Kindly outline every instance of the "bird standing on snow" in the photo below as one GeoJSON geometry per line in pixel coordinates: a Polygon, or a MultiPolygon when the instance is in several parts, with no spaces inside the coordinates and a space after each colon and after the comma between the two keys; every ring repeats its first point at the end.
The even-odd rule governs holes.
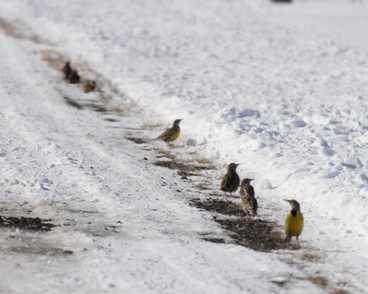
{"type": "Polygon", "coordinates": [[[169,143],[175,140],[179,137],[180,133],[180,126],[179,128],[180,121],[183,119],[176,119],[173,123],[172,127],[163,132],[163,133],[156,138],[157,139],[163,140],[164,142],[169,143]]]}
{"type": "Polygon", "coordinates": [[[239,177],[236,171],[236,169],[239,164],[231,163],[228,165],[228,169],[227,172],[223,178],[220,186],[220,190],[224,191],[225,193],[228,192],[231,194],[232,192],[236,192],[237,188],[238,189],[240,181],[239,177]]]}
{"type": "Polygon", "coordinates": [[[62,69],[62,71],[64,75],[64,79],[70,83],[74,84],[80,82],[80,77],[77,71],[78,70],[73,70],[71,66],[70,67],[70,63],[68,60],[62,69]]]}
{"type": "Polygon", "coordinates": [[[68,83],[75,84],[80,83],[80,77],[77,71],[78,70],[73,70],[71,74],[69,76],[67,80],[70,82],[68,83]]]}
{"type": "Polygon", "coordinates": [[[81,83],[81,87],[84,92],[87,93],[94,90],[96,86],[96,82],[93,80],[86,80],[81,83]]]}
{"type": "Polygon", "coordinates": [[[73,70],[72,69],[70,65],[70,62],[66,62],[66,63],[62,69],[62,70],[64,77],[65,80],[68,80],[69,76],[71,75],[73,70]]]}
{"type": "Polygon", "coordinates": [[[240,185],[240,197],[242,201],[242,207],[244,211],[248,214],[252,213],[253,216],[257,215],[258,202],[256,201],[254,190],[250,183],[253,179],[250,179],[246,178],[244,179],[243,179],[240,185]]]}
{"type": "Polygon", "coordinates": [[[301,212],[300,211],[300,204],[295,200],[291,200],[283,199],[286,201],[290,204],[292,208],[287,215],[285,223],[285,227],[286,237],[285,241],[289,246],[292,237],[295,236],[299,246],[298,236],[302,233],[304,222],[303,216],[301,212]]]}

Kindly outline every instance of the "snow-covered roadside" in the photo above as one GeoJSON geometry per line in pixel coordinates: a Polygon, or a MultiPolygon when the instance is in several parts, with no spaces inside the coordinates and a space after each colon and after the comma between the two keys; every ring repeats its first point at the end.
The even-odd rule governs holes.
{"type": "MultiPolygon", "coordinates": [[[[68,292],[117,293],[193,293],[197,292],[210,293],[240,292],[261,293],[277,292],[279,286],[271,281],[283,279],[289,281],[300,290],[313,288],[310,282],[299,280],[303,274],[281,262],[275,256],[260,254],[239,246],[214,244],[200,240],[201,234],[224,234],[212,221],[209,215],[189,206],[180,196],[185,193],[175,191],[188,189],[172,172],[153,166],[151,162],[142,160],[143,156],[132,143],[124,139],[124,130],[120,128],[110,128],[103,118],[90,111],[81,111],[66,104],[57,89],[74,86],[63,84],[58,73],[51,70],[36,56],[31,54],[32,46],[30,42],[15,40],[1,34],[1,57],[1,65],[4,70],[1,75],[2,86],[0,95],[2,102],[1,121],[2,153],[1,185],[3,192],[2,215],[39,217],[52,220],[60,226],[47,233],[36,233],[6,230],[1,230],[2,293],[64,293],[68,292]]],[[[123,119],[121,124],[125,126],[129,123],[123,119]]],[[[82,95],[75,88],[75,94],[82,95]]],[[[290,293],[298,293],[292,288],[290,293]]]]}
{"type": "MultiPolygon", "coordinates": [[[[158,112],[168,121],[185,116],[182,126],[184,139],[190,137],[205,146],[205,150],[221,164],[231,161],[241,162],[240,175],[252,175],[257,179],[256,189],[266,204],[275,203],[271,216],[282,219],[287,206],[279,206],[281,198],[292,197],[301,200],[306,219],[306,227],[302,238],[314,246],[328,251],[326,261],[332,265],[317,265],[328,277],[337,270],[341,275],[346,271],[348,282],[364,289],[366,250],[365,172],[366,86],[365,53],[356,49],[342,48],[331,42],[311,43],[296,39],[298,32],[270,24],[263,24],[252,15],[237,13],[234,22],[226,23],[236,9],[228,6],[220,13],[223,3],[217,2],[218,10],[211,8],[206,13],[202,3],[192,16],[194,4],[184,7],[158,7],[155,12],[153,5],[130,4],[130,15],[144,14],[139,22],[148,22],[136,27],[132,25],[138,22],[124,13],[124,8],[115,3],[117,10],[113,12],[108,5],[98,11],[101,17],[95,22],[93,9],[86,11],[84,6],[71,8],[65,3],[58,8],[36,0],[22,18],[39,33],[57,44],[74,58],[86,60],[113,79],[133,98],[139,100],[142,107],[149,105],[154,112],[151,119],[156,121],[158,112]],[[160,32],[161,39],[156,51],[147,50],[158,35],[160,24],[153,22],[152,12],[155,16],[172,24],[160,32]],[[179,39],[173,37],[187,23],[189,28],[179,39]],[[33,18],[32,9],[36,7],[41,18],[33,18]],[[64,33],[70,41],[60,44],[64,33]],[[124,45],[124,37],[128,36],[133,40],[124,45]],[[125,21],[130,29],[118,25],[125,21]],[[47,29],[40,28],[40,22],[46,24],[47,29]],[[219,17],[214,21],[214,10],[219,17]],[[237,35],[230,35],[233,28],[237,35]],[[250,30],[241,31],[240,26],[250,30]],[[170,15],[176,9],[178,13],[170,15]]],[[[65,141],[65,131],[68,137],[79,138],[73,145],[61,148],[69,160],[57,158],[61,163],[70,162],[74,168],[79,165],[101,166],[101,162],[89,162],[90,158],[105,158],[105,164],[114,167],[116,180],[109,179],[110,168],[100,169],[98,176],[109,181],[110,198],[105,196],[101,207],[110,206],[115,211],[117,195],[137,195],[121,184],[121,177],[133,168],[141,170],[135,163],[124,168],[120,164],[128,160],[120,154],[122,133],[106,131],[100,121],[91,127],[96,133],[85,126],[92,118],[76,121],[58,110],[53,112],[60,120],[56,125],[66,127],[60,134],[61,141],[65,141]],[[81,164],[77,159],[85,152],[86,159],[81,164]],[[83,150],[72,155],[70,150],[79,150],[82,145],[83,150]],[[105,142],[105,148],[93,143],[105,142]],[[83,149],[90,145],[90,153],[83,149]]],[[[101,188],[96,182],[89,179],[90,173],[95,177],[96,170],[86,172],[72,169],[66,178],[76,174],[78,180],[58,192],[71,200],[79,194],[78,183],[92,183],[82,189],[81,201],[94,193],[98,194],[101,188]]],[[[21,128],[20,132],[34,137],[34,130],[43,129],[30,123],[23,131],[16,111],[10,108],[14,123],[21,128]]],[[[55,181],[48,173],[46,179],[37,183],[30,177],[41,190],[55,181]]],[[[49,105],[47,111],[25,115],[41,118],[51,111],[49,105]]],[[[4,174],[11,180],[19,174],[19,170],[4,174]]],[[[50,95],[48,91],[35,95],[44,100],[50,95]]],[[[52,80],[47,83],[40,78],[35,84],[48,85],[52,80]]],[[[149,187],[145,193],[152,193],[150,181],[144,187],[149,187]]],[[[214,175],[214,186],[222,171],[214,175]]],[[[48,146],[53,157],[56,147],[48,146]]],[[[98,7],[99,3],[89,2],[90,7],[98,7]]],[[[195,223],[190,211],[189,224],[195,223]]],[[[153,193],[166,194],[155,188],[153,193]]],[[[72,114],[73,118],[81,116],[79,112],[72,114]]],[[[303,288],[296,284],[292,291],[303,288]]],[[[168,173],[164,179],[172,178],[172,173],[168,173]]],[[[17,9],[8,4],[19,17],[17,9]]],[[[47,149],[48,145],[44,142],[40,147],[47,149]]],[[[141,200],[149,207],[154,204],[141,200]]],[[[51,129],[44,129],[45,137],[51,129]]],[[[33,88],[22,93],[32,93],[33,88]]],[[[28,72],[32,72],[33,66],[29,66],[28,72]]],[[[158,175],[157,186],[161,183],[158,175]]],[[[344,279],[336,276],[337,281],[344,279]]]]}

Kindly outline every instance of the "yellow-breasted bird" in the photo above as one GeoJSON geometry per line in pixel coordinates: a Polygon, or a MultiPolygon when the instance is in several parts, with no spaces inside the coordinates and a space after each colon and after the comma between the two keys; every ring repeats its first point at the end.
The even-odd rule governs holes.
{"type": "Polygon", "coordinates": [[[242,207],[244,211],[248,214],[252,213],[252,215],[257,215],[258,202],[257,201],[255,197],[255,194],[254,189],[250,184],[250,182],[254,179],[250,179],[246,178],[241,181],[240,188],[240,192],[239,192],[242,203],[242,207]]]}
{"type": "Polygon", "coordinates": [[[286,201],[290,204],[292,209],[291,209],[287,215],[285,223],[285,229],[286,237],[285,241],[289,246],[292,237],[295,236],[299,246],[299,242],[298,238],[301,233],[302,233],[304,222],[303,216],[301,212],[300,211],[300,204],[295,200],[291,200],[283,199],[286,201]]]}
{"type": "Polygon", "coordinates": [[[84,92],[87,93],[94,90],[96,86],[96,82],[93,80],[86,80],[81,83],[81,87],[84,92]]]}
{"type": "Polygon", "coordinates": [[[159,139],[162,140],[165,142],[169,143],[175,140],[179,137],[180,133],[180,129],[179,125],[182,119],[176,119],[173,123],[172,127],[166,130],[160,135],[155,139],[159,139]]]}
{"type": "Polygon", "coordinates": [[[228,192],[231,194],[232,192],[236,192],[237,188],[238,189],[240,182],[239,176],[238,175],[236,171],[236,169],[239,164],[231,163],[228,166],[227,172],[221,181],[220,190],[224,191],[225,193],[228,192]]]}

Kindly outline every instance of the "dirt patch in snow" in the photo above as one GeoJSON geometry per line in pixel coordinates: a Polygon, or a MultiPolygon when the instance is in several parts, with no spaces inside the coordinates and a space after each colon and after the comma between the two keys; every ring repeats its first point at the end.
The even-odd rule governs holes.
{"type": "MultiPolygon", "coordinates": [[[[229,236],[234,240],[236,244],[244,246],[259,251],[268,252],[272,250],[282,249],[286,248],[283,236],[280,231],[276,229],[276,224],[257,218],[253,218],[247,217],[246,213],[234,202],[208,198],[203,200],[197,198],[191,200],[191,203],[198,208],[208,211],[228,216],[233,216],[237,218],[224,219],[214,216],[214,220],[229,232],[229,236]]],[[[205,240],[213,242],[210,238],[205,240]]],[[[219,243],[217,240],[215,243],[219,243]]]]}
{"type": "Polygon", "coordinates": [[[235,216],[246,216],[246,213],[241,209],[239,205],[235,204],[234,202],[221,200],[222,199],[214,199],[208,198],[204,200],[202,200],[198,198],[190,200],[192,204],[193,203],[197,208],[204,209],[208,211],[214,212],[226,215],[235,216]]]}
{"type": "Polygon", "coordinates": [[[0,216],[0,227],[6,227],[12,229],[29,230],[45,232],[50,231],[50,229],[56,226],[48,222],[52,221],[50,219],[46,220],[43,220],[37,217],[36,218],[26,217],[10,217],[0,216]]]}
{"type": "Polygon", "coordinates": [[[215,219],[215,221],[219,223],[227,230],[231,232],[230,236],[234,239],[236,243],[258,251],[268,252],[274,250],[282,249],[286,249],[284,238],[281,233],[277,230],[275,230],[276,224],[261,220],[262,219],[240,218],[235,219],[215,219]]]}
{"type": "Polygon", "coordinates": [[[143,144],[148,142],[148,141],[141,138],[135,137],[125,137],[126,139],[131,141],[137,144],[143,144]]]}

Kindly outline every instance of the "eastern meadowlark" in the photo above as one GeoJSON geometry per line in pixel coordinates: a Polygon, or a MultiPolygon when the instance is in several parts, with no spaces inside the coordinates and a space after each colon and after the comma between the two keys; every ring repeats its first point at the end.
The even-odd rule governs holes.
{"type": "Polygon", "coordinates": [[[243,179],[240,185],[240,197],[242,201],[242,207],[244,211],[248,214],[252,213],[252,215],[257,215],[258,202],[256,201],[254,190],[250,183],[253,179],[250,179],[246,178],[244,179],[243,179]]]}
{"type": "Polygon", "coordinates": [[[94,90],[96,86],[96,82],[93,80],[86,80],[81,83],[81,87],[84,92],[87,93],[94,90]]]}
{"type": "Polygon", "coordinates": [[[165,142],[169,143],[175,140],[179,137],[180,133],[180,129],[179,125],[181,120],[184,120],[182,119],[176,119],[173,123],[172,127],[166,130],[160,135],[155,139],[159,139],[162,140],[165,142]]]}
{"type": "Polygon", "coordinates": [[[295,200],[291,200],[283,199],[286,201],[290,204],[292,209],[291,210],[287,215],[285,223],[285,229],[286,237],[285,241],[289,246],[292,237],[295,236],[298,244],[299,246],[299,242],[298,238],[301,233],[302,233],[304,222],[303,216],[301,212],[300,211],[300,204],[295,200]]]}
{"type": "Polygon", "coordinates": [[[228,192],[231,194],[232,192],[236,192],[237,188],[238,189],[240,181],[238,174],[236,173],[236,169],[239,164],[231,163],[228,165],[228,169],[227,172],[223,178],[220,186],[220,190],[224,191],[225,193],[228,192]]]}

